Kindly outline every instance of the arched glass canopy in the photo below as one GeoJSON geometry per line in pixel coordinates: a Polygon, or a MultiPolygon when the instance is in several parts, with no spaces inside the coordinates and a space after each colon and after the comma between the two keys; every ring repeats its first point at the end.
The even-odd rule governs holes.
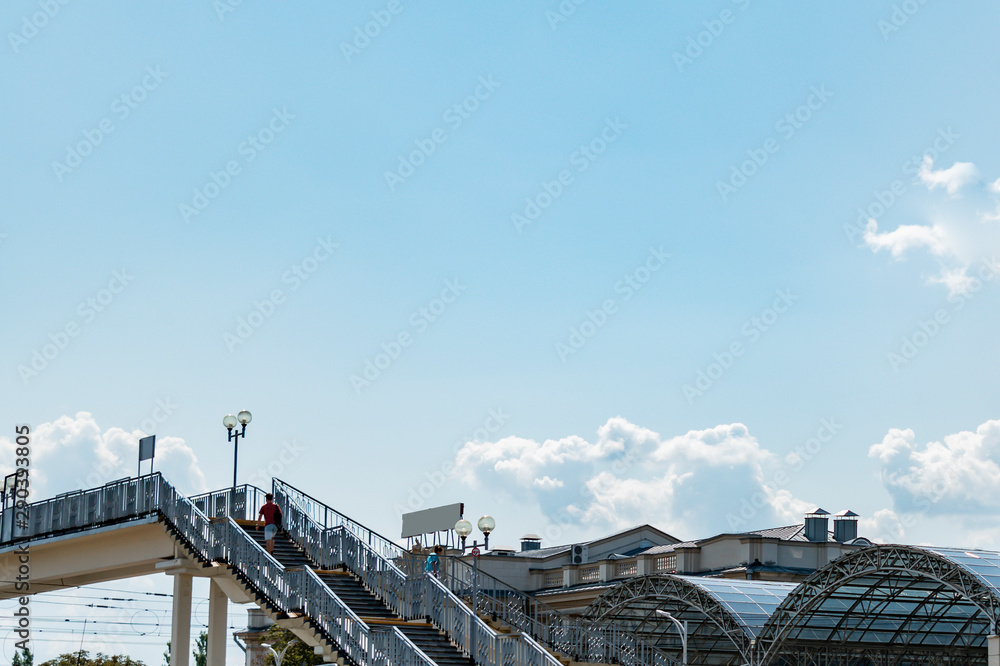
{"type": "Polygon", "coordinates": [[[835,663],[890,663],[968,665],[986,663],[988,635],[995,632],[1000,614],[1000,553],[978,550],[887,545],[862,549],[835,560],[806,579],[777,608],[759,636],[758,650],[760,663],[777,665],[835,663]]]}
{"type": "Polygon", "coordinates": [[[629,579],[609,590],[593,601],[583,615],[602,624],[611,624],[638,634],[649,644],[680,660],[681,642],[677,629],[669,619],[658,614],[658,610],[666,611],[682,622],[688,622],[688,663],[722,665],[752,663],[756,639],[773,612],[798,585],[787,583],[672,575],[650,575],[629,579]]]}

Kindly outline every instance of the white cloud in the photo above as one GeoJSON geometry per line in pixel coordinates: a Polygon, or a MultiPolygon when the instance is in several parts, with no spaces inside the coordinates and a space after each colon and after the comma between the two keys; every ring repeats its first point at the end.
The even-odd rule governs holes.
{"type": "Polygon", "coordinates": [[[564,482],[558,479],[553,479],[546,475],[539,479],[536,478],[532,483],[533,486],[544,490],[548,490],[556,488],[560,488],[564,486],[564,482]]]}
{"type": "MultiPolygon", "coordinates": [[[[837,497],[796,495],[796,488],[811,489],[814,476],[824,474],[809,444],[779,454],[761,445],[744,424],[732,423],[666,437],[616,416],[603,425],[591,440],[576,435],[542,442],[516,436],[493,442],[468,442],[457,454],[455,481],[477,492],[491,493],[507,530],[543,533],[549,545],[578,541],[646,522],[683,539],[702,538],[723,532],[737,532],[800,523],[805,513],[819,505],[835,511],[847,504],[860,513],[859,534],[876,542],[1000,548],[1000,421],[987,421],[974,431],[950,434],[938,442],[919,443],[912,429],[892,429],[869,449],[870,468],[857,464],[856,476],[863,483],[881,484],[891,497],[891,505],[862,506],[848,497],[855,487],[840,485],[837,497]],[[827,503],[839,499],[844,503],[830,508],[827,503]]],[[[827,447],[838,446],[837,425],[831,420],[815,441],[827,447]]]]}
{"type": "Polygon", "coordinates": [[[965,431],[945,436],[942,441],[931,441],[921,446],[917,445],[915,433],[909,429],[890,429],[881,442],[870,447],[869,456],[880,462],[882,483],[893,497],[898,511],[931,515],[950,515],[960,519],[971,514],[995,513],[1000,511],[1000,421],[992,420],[981,424],[975,432],[965,431]]]}
{"type": "Polygon", "coordinates": [[[906,531],[900,518],[892,509],[879,509],[869,518],[859,518],[859,534],[866,537],[873,542],[880,543],[905,543],[906,531]]]}
{"type": "MultiPolygon", "coordinates": [[[[53,422],[38,425],[31,434],[30,474],[33,499],[41,499],[69,491],[100,486],[109,481],[135,475],[137,469],[138,439],[146,434],[139,431],[129,432],[115,426],[103,431],[90,413],[82,411],[73,416],[64,415],[53,422]]],[[[180,437],[157,437],[155,467],[183,493],[206,492],[207,485],[194,453],[180,437]]],[[[10,463],[15,459],[15,442],[5,436],[0,438],[0,473],[5,475],[15,471],[10,463]]]]}
{"type": "Polygon", "coordinates": [[[977,278],[968,274],[969,266],[960,266],[952,268],[942,266],[941,273],[937,276],[932,276],[927,279],[930,284],[942,284],[948,287],[950,295],[963,294],[969,293],[976,289],[977,278]]]}
{"type": "Polygon", "coordinates": [[[870,219],[865,230],[864,237],[866,244],[876,252],[885,249],[889,250],[894,258],[900,258],[910,249],[925,247],[934,255],[942,255],[950,251],[951,247],[944,229],[937,226],[911,225],[903,225],[890,232],[879,233],[876,219],[870,219]]]}
{"type": "Polygon", "coordinates": [[[772,454],[761,449],[760,445],[743,424],[738,423],[697,431],[692,431],[660,443],[652,455],[652,459],[659,462],[666,462],[686,458],[692,461],[699,461],[713,466],[724,465],[753,465],[771,458],[772,454]]]}
{"type": "Polygon", "coordinates": [[[934,170],[931,158],[926,156],[918,175],[930,192],[941,187],[948,193],[948,197],[928,200],[923,206],[927,219],[924,223],[902,224],[890,231],[879,231],[879,224],[874,218],[868,221],[863,236],[866,246],[874,252],[887,250],[893,258],[899,259],[922,251],[935,258],[938,265],[938,273],[925,278],[927,284],[947,286],[950,295],[967,294],[978,290],[982,279],[993,279],[994,273],[977,270],[975,275],[969,272],[1000,252],[1000,203],[996,195],[1000,194],[1000,180],[987,184],[982,182],[974,164],[959,162],[947,169],[934,170]],[[969,195],[966,199],[956,197],[960,191],[969,195]]]}
{"type": "Polygon", "coordinates": [[[793,497],[789,492],[766,487],[764,470],[778,463],[778,457],[763,448],[742,423],[722,425],[667,438],[616,416],[599,428],[593,442],[576,435],[542,442],[513,436],[494,442],[468,442],[456,455],[455,467],[466,484],[475,488],[500,488],[523,503],[536,505],[550,521],[595,535],[641,523],[650,523],[676,535],[699,536],[735,529],[731,518],[739,513],[742,499],[752,506],[753,516],[739,520],[739,530],[799,522],[807,503],[793,497]]]}
{"type": "Polygon", "coordinates": [[[931,190],[940,187],[944,187],[950,196],[955,196],[962,187],[974,183],[979,180],[979,174],[974,164],[966,162],[956,162],[949,169],[933,170],[933,159],[929,156],[925,156],[918,174],[921,181],[931,190]]]}

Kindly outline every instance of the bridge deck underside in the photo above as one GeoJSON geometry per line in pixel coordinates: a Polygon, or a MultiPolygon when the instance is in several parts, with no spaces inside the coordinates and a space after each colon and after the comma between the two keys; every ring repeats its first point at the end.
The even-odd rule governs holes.
{"type": "Polygon", "coordinates": [[[26,553],[16,547],[8,547],[0,552],[0,599],[8,599],[21,596],[157,573],[157,563],[174,558],[176,551],[175,541],[155,518],[148,518],[130,523],[58,536],[31,542],[26,553]],[[26,590],[18,584],[19,569],[24,559],[28,560],[30,587],[26,590]]]}

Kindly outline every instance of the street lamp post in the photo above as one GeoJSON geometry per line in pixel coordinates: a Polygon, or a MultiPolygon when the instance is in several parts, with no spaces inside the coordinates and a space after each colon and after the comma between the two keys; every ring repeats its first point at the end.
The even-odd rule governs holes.
{"type": "Polygon", "coordinates": [[[299,642],[298,639],[293,639],[287,643],[280,653],[276,652],[270,644],[266,643],[261,643],[261,647],[266,647],[271,653],[275,660],[275,666],[281,666],[282,661],[288,649],[293,645],[299,642]]]}
{"type": "Polygon", "coordinates": [[[15,472],[6,476],[2,486],[0,486],[0,503],[2,503],[2,508],[6,509],[6,501],[8,497],[15,498],[15,491],[18,484],[18,473],[15,472]]]}
{"type": "MultiPolygon", "coordinates": [[[[461,551],[463,552],[470,547],[473,558],[472,601],[473,620],[470,629],[470,652],[475,660],[476,657],[477,639],[476,620],[478,616],[477,604],[478,598],[478,557],[480,553],[477,540],[470,546],[466,546],[466,540],[472,531],[472,523],[462,518],[455,525],[454,530],[461,540],[461,551]]],[[[488,550],[488,541],[490,533],[495,529],[495,521],[490,515],[484,515],[477,521],[477,526],[484,536],[483,548],[488,550]]]]}
{"type": "Polygon", "coordinates": [[[14,472],[4,478],[3,484],[0,488],[0,520],[0,542],[13,537],[14,516],[13,515],[16,502],[16,492],[18,484],[18,473],[14,472]],[[11,511],[8,510],[7,503],[7,498],[11,498],[11,511]],[[8,519],[8,514],[12,515],[8,519]],[[9,523],[10,528],[6,527],[9,523]]]}
{"type": "Polygon", "coordinates": [[[237,416],[230,414],[226,415],[223,420],[223,425],[228,429],[228,441],[234,441],[234,464],[233,489],[235,492],[237,481],[238,441],[240,437],[245,437],[246,426],[251,422],[252,416],[250,412],[246,410],[241,410],[237,416]],[[243,427],[238,431],[234,430],[238,423],[243,427]]]}
{"type": "Polygon", "coordinates": [[[678,620],[668,612],[657,608],[656,612],[661,615],[666,617],[674,623],[679,631],[682,645],[682,664],[686,666],[688,662],[687,660],[688,650],[688,624],[686,620],[682,622],[678,620]]]}

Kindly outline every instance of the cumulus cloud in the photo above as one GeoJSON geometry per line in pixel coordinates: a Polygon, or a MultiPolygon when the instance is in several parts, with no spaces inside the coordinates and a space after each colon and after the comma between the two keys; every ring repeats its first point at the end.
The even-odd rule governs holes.
{"type": "Polygon", "coordinates": [[[925,194],[929,199],[920,206],[928,219],[913,223],[911,219],[891,230],[880,230],[880,223],[870,218],[863,233],[864,244],[874,252],[888,251],[893,258],[899,260],[921,252],[935,258],[938,268],[937,274],[926,277],[927,284],[946,286],[951,296],[975,292],[984,280],[992,280],[998,273],[992,269],[1000,252],[1000,181],[984,183],[973,163],[957,162],[948,168],[935,170],[931,157],[925,157],[916,180],[926,186],[928,193],[942,188],[948,196],[925,194]]]}
{"type": "MultiPolygon", "coordinates": [[[[837,446],[841,424],[825,418],[815,436],[780,455],[762,445],[743,423],[730,423],[667,437],[618,417],[608,420],[591,438],[575,435],[540,441],[520,437],[468,442],[456,453],[454,480],[472,490],[492,493],[507,526],[544,535],[549,544],[571,543],[647,522],[682,539],[701,538],[724,532],[738,532],[800,523],[804,514],[820,505],[829,509],[830,496],[800,496],[794,491],[822,471],[811,462],[824,446],[837,446]]],[[[986,422],[974,430],[947,435],[940,441],[920,442],[912,429],[891,429],[868,450],[869,470],[858,468],[859,479],[871,475],[889,494],[891,505],[850,506],[861,514],[858,533],[876,542],[1000,548],[1000,420],[986,422]]]]}
{"type": "MultiPolygon", "coordinates": [[[[82,411],[73,416],[64,415],[52,422],[38,425],[31,434],[30,470],[32,498],[39,499],[74,490],[95,487],[117,479],[135,475],[137,469],[138,439],[146,434],[140,431],[127,432],[121,428],[113,427],[103,430],[89,412],[82,411]]],[[[206,492],[207,484],[194,453],[180,437],[158,437],[156,444],[155,470],[163,472],[167,479],[185,493],[206,492]]],[[[15,458],[16,443],[6,436],[0,438],[0,474],[6,475],[15,471],[11,465],[15,458]]]]}
{"type": "Polygon", "coordinates": [[[933,159],[929,156],[925,156],[918,175],[921,181],[931,190],[941,187],[945,188],[949,195],[954,196],[965,186],[977,182],[980,176],[974,164],[967,162],[957,162],[947,169],[933,170],[933,159]]]}
{"type": "Polygon", "coordinates": [[[807,503],[765,484],[766,471],[779,463],[778,457],[761,446],[744,425],[736,422],[668,438],[616,416],[600,427],[592,441],[576,435],[542,441],[509,436],[494,442],[468,442],[457,452],[455,466],[468,486],[506,488],[523,501],[534,503],[554,522],[571,524],[589,533],[603,533],[646,522],[676,534],[704,536],[712,532],[733,531],[733,523],[726,519],[739,509],[740,498],[754,498],[752,521],[741,529],[799,522],[807,503]]]}
{"type": "Polygon", "coordinates": [[[909,249],[925,247],[934,255],[943,255],[952,250],[945,230],[937,226],[911,225],[903,225],[890,232],[879,233],[876,219],[872,219],[868,222],[864,235],[865,243],[876,252],[884,249],[889,250],[894,258],[901,258],[909,249]]]}
{"type": "Polygon", "coordinates": [[[948,289],[950,294],[965,294],[977,289],[977,278],[969,274],[969,266],[960,266],[952,268],[942,266],[940,274],[936,276],[932,276],[927,279],[930,284],[940,284],[945,285],[948,289]]]}
{"type": "Polygon", "coordinates": [[[884,508],[878,510],[869,518],[859,518],[859,534],[876,543],[905,543],[906,531],[902,519],[891,509],[884,508]]]}
{"type": "Polygon", "coordinates": [[[963,517],[972,514],[994,514],[1000,511],[1000,421],[992,420],[981,424],[975,432],[963,431],[945,436],[942,441],[931,441],[919,446],[913,429],[890,429],[881,442],[870,447],[869,456],[878,460],[883,485],[893,497],[897,510],[923,514],[963,517]]]}

